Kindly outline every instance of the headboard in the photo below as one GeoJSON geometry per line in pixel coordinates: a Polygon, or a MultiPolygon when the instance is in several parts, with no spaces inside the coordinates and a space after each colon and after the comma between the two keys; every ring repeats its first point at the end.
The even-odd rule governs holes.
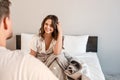
{"type": "MultiPolygon", "coordinates": [[[[97,52],[97,47],[98,37],[96,36],[89,36],[87,44],[86,52],[97,52]]],[[[21,35],[16,35],[16,49],[21,49],[21,35]]]]}

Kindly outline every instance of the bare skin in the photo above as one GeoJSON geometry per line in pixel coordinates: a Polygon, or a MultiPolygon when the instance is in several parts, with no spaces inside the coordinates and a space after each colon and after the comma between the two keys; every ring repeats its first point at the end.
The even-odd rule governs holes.
{"type": "Polygon", "coordinates": [[[11,19],[10,17],[3,17],[0,24],[0,46],[5,47],[6,47],[6,40],[12,37],[12,32],[11,19]]]}

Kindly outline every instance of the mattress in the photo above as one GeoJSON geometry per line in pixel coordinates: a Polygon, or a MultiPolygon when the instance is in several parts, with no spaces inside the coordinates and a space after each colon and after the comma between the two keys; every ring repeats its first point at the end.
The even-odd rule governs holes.
{"type": "Polygon", "coordinates": [[[80,60],[84,61],[88,66],[89,71],[90,75],[90,79],[93,80],[105,80],[104,74],[103,74],[100,63],[98,58],[97,53],[93,52],[88,52],[79,56],[74,56],[80,60]]]}

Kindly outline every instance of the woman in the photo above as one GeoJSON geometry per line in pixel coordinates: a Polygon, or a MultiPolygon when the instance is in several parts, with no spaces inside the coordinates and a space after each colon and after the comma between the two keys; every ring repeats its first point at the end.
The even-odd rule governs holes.
{"type": "Polygon", "coordinates": [[[31,44],[31,50],[30,54],[36,57],[42,61],[45,62],[45,61],[50,54],[52,54],[57,55],[61,53],[62,47],[62,29],[59,22],[58,23],[58,19],[57,16],[53,15],[49,15],[45,17],[41,25],[41,27],[39,31],[39,34],[33,37],[31,44]]]}

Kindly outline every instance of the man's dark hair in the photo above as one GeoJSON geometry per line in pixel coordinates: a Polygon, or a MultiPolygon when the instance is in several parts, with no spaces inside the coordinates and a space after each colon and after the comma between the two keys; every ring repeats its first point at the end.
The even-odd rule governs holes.
{"type": "Polygon", "coordinates": [[[0,0],[0,23],[3,17],[9,17],[10,11],[9,7],[11,3],[9,0],[0,0]]]}

